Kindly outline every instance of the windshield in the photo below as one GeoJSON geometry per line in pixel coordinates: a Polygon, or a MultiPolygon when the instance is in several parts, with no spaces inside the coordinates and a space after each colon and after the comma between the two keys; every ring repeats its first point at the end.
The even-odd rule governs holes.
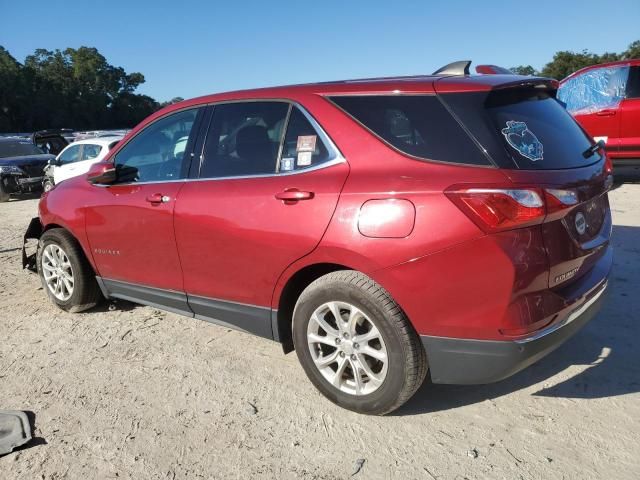
{"type": "Polygon", "coordinates": [[[600,153],[596,153],[587,158],[582,154],[594,144],[589,137],[553,96],[551,91],[533,88],[514,88],[494,91],[488,94],[445,94],[441,96],[497,164],[503,168],[537,170],[577,168],[593,164],[601,159],[600,153]]]}
{"type": "Polygon", "coordinates": [[[27,140],[17,140],[15,141],[0,141],[0,158],[34,155],[40,155],[44,152],[31,142],[27,140]]]}

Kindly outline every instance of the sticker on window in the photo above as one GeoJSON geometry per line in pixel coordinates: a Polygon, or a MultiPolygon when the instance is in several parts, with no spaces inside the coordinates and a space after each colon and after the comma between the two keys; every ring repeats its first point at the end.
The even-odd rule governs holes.
{"type": "Polygon", "coordinates": [[[313,152],[315,151],[317,136],[315,135],[307,135],[303,136],[298,136],[297,141],[297,145],[296,152],[313,152]]]}
{"type": "Polygon", "coordinates": [[[519,154],[532,161],[538,161],[543,160],[543,145],[533,133],[528,128],[525,122],[509,120],[501,131],[509,145],[518,151],[519,154]]]}
{"type": "Polygon", "coordinates": [[[307,166],[311,165],[312,161],[312,153],[311,151],[308,151],[304,152],[299,152],[297,156],[297,165],[300,166],[307,166]]]}
{"type": "Polygon", "coordinates": [[[280,170],[283,171],[290,171],[294,169],[294,158],[282,158],[281,161],[280,170]]]}

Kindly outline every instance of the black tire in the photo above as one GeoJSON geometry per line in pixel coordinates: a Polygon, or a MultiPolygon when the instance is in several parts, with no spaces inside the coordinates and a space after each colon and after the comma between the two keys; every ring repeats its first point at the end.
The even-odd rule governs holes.
{"type": "Polygon", "coordinates": [[[356,412],[375,415],[384,415],[398,408],[408,400],[422,384],[428,369],[426,354],[417,334],[404,313],[387,291],[367,276],[357,271],[345,270],[328,274],[311,283],[301,294],[296,304],[293,315],[293,337],[297,355],[308,377],[320,392],[337,405],[356,412]],[[333,386],[322,374],[315,364],[307,341],[307,328],[313,313],[325,303],[334,301],[348,303],[363,312],[376,327],[380,333],[386,347],[388,358],[388,369],[382,384],[370,393],[361,395],[349,394],[333,386]]]}
{"type": "Polygon", "coordinates": [[[100,302],[103,298],[95,277],[95,273],[86,258],[80,246],[73,236],[65,230],[60,228],[56,228],[47,231],[40,237],[37,253],[37,262],[38,272],[44,289],[53,303],[63,310],[70,312],[81,312],[93,307],[100,302]],[[56,297],[48,286],[43,273],[43,253],[45,248],[52,243],[62,249],[69,260],[74,281],[72,294],[68,299],[62,300],[56,297]]]}
{"type": "Polygon", "coordinates": [[[49,191],[53,188],[54,184],[53,183],[50,179],[45,179],[43,183],[43,192],[45,193],[49,191]]]}
{"type": "Polygon", "coordinates": [[[8,202],[10,198],[10,194],[6,191],[2,181],[2,178],[0,178],[0,203],[8,202]]]}

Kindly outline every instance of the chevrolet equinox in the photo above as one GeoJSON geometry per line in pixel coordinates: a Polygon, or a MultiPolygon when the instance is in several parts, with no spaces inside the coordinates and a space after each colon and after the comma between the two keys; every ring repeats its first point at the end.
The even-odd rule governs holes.
{"type": "Polygon", "coordinates": [[[227,326],[280,342],[286,353],[295,349],[306,375],[322,394],[342,407],[368,414],[385,414],[399,407],[415,393],[429,371],[433,383],[478,384],[502,380],[545,356],[594,317],[602,302],[612,261],[611,218],[607,192],[611,185],[611,165],[599,143],[593,141],[556,100],[557,82],[543,78],[508,75],[470,75],[466,62],[449,65],[433,75],[332,82],[223,93],[189,100],[166,107],[142,122],[85,175],[63,182],[44,195],[25,237],[38,238],[37,254],[22,257],[26,266],[36,266],[48,297],[62,309],[78,313],[106,298],[124,299],[227,326]]]}

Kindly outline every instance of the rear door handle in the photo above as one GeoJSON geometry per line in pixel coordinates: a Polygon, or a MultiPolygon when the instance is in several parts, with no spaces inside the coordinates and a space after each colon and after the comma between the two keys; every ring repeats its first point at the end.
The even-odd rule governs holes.
{"type": "Polygon", "coordinates": [[[168,203],[170,201],[170,197],[162,194],[160,193],[156,193],[146,197],[146,201],[152,204],[168,203]]]}
{"type": "Polygon", "coordinates": [[[616,111],[614,110],[606,109],[596,112],[597,117],[598,116],[612,116],[616,115],[616,111]]]}
{"type": "Polygon", "coordinates": [[[296,202],[302,200],[308,200],[314,198],[314,192],[305,191],[301,191],[292,187],[291,189],[287,189],[275,195],[275,198],[279,200],[285,201],[285,203],[296,202]]]}

